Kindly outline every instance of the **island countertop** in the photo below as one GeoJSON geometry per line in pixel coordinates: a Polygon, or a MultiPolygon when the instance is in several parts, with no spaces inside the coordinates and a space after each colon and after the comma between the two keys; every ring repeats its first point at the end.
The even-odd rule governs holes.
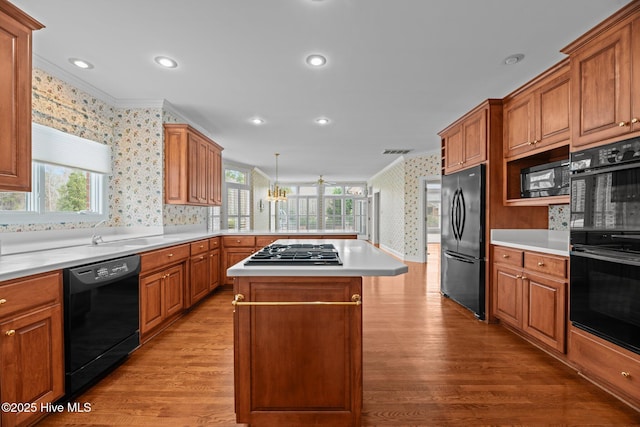
{"type": "Polygon", "coordinates": [[[330,276],[336,277],[371,276],[395,276],[408,272],[408,266],[369,243],[362,240],[328,239],[311,240],[307,239],[280,239],[273,243],[280,244],[313,243],[330,243],[334,245],[338,252],[343,264],[337,265],[304,266],[300,265],[244,265],[245,259],[226,270],[228,276],[330,276]]]}

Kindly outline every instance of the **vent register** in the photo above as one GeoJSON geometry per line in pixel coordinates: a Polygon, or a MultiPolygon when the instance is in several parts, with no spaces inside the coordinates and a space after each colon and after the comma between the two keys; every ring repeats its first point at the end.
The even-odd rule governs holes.
{"type": "Polygon", "coordinates": [[[383,149],[385,150],[381,153],[384,154],[388,154],[392,155],[399,154],[406,154],[412,151],[412,149],[383,149]]]}

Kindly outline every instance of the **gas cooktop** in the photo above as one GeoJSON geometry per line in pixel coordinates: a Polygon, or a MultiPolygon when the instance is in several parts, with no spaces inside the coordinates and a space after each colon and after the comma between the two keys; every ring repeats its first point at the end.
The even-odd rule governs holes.
{"type": "Polygon", "coordinates": [[[262,249],[245,262],[245,265],[333,265],[343,265],[339,255],[333,244],[273,244],[262,249]]]}

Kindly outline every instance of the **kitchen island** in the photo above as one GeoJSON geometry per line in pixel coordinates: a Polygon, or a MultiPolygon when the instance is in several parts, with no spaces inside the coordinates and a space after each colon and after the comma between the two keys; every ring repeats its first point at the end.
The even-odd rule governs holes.
{"type": "Polygon", "coordinates": [[[362,305],[362,276],[393,276],[406,273],[409,269],[406,265],[364,241],[358,240],[278,240],[274,244],[334,244],[342,261],[342,265],[245,265],[244,260],[228,269],[227,274],[234,277],[234,352],[236,421],[254,426],[296,426],[305,425],[328,426],[360,426],[362,402],[362,305]]]}

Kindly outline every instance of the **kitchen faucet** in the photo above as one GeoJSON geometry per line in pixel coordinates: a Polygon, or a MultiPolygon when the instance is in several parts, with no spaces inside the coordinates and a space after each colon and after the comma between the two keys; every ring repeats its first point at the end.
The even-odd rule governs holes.
{"type": "Polygon", "coordinates": [[[102,224],[106,222],[106,220],[102,220],[93,226],[93,234],[91,239],[91,243],[92,245],[96,245],[100,242],[104,243],[104,241],[101,235],[97,235],[96,232],[96,228],[102,224]]]}

